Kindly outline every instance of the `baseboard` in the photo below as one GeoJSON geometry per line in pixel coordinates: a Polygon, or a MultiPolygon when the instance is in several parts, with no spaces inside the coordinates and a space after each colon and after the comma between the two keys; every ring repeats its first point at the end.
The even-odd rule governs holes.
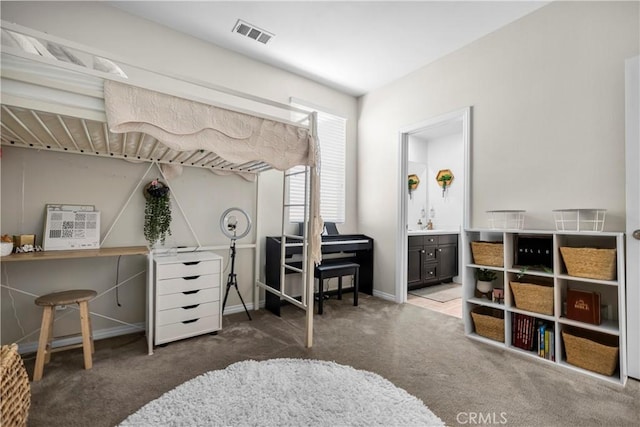
{"type": "Polygon", "coordinates": [[[394,302],[396,302],[396,298],[395,295],[387,293],[377,290],[373,289],[373,296],[386,300],[394,302]]]}
{"type": "MultiPolygon", "coordinates": [[[[236,304],[238,305],[230,306],[226,306],[224,310],[223,315],[228,315],[243,312],[245,310],[242,304],[236,304]]],[[[247,310],[251,311],[254,310],[254,304],[251,302],[245,302],[247,309],[247,310]]],[[[264,308],[265,306],[265,300],[261,300],[259,303],[259,307],[257,308],[264,308]]]]}
{"type": "MultiPolygon", "coordinates": [[[[131,325],[124,325],[111,328],[96,330],[93,331],[94,340],[110,338],[128,334],[137,333],[145,331],[145,323],[142,322],[131,325]]],[[[83,341],[81,336],[73,336],[71,337],[65,337],[53,340],[52,345],[53,348],[70,345],[79,344],[83,341]]],[[[20,354],[28,354],[37,352],[38,342],[19,343],[18,350],[20,354]]]]}
{"type": "MultiPolygon", "coordinates": [[[[145,322],[140,323],[134,323],[132,326],[124,325],[106,329],[94,330],[93,333],[94,340],[104,339],[145,331],[145,322]]],[[[81,336],[74,336],[70,337],[66,337],[53,340],[53,348],[70,345],[78,344],[82,342],[81,336]]],[[[18,350],[20,354],[36,353],[38,346],[38,341],[19,343],[18,350]]],[[[241,303],[237,305],[225,307],[224,315],[244,312],[244,308],[241,303]]],[[[246,306],[249,311],[254,309],[253,303],[247,303],[246,306]]],[[[264,308],[265,302],[263,299],[259,304],[259,308],[264,308]]]]}

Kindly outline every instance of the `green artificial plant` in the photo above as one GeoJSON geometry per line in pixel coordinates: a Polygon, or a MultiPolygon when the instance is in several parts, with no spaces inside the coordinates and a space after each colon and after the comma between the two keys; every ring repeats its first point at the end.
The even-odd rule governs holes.
{"type": "Polygon", "coordinates": [[[144,195],[146,200],[145,211],[144,236],[151,246],[159,242],[164,244],[167,235],[171,235],[170,225],[172,217],[170,199],[170,190],[168,186],[156,179],[147,184],[144,189],[144,195]]]}
{"type": "Polygon", "coordinates": [[[490,270],[486,269],[478,269],[476,272],[476,279],[480,281],[491,282],[497,279],[497,275],[495,271],[490,270]]]}

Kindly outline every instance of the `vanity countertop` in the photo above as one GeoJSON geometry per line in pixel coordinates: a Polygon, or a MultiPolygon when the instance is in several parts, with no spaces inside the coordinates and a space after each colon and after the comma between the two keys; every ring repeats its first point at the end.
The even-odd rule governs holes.
{"type": "Polygon", "coordinates": [[[460,234],[459,230],[450,230],[442,229],[428,230],[424,229],[426,230],[408,230],[407,235],[410,236],[431,235],[460,234]]]}

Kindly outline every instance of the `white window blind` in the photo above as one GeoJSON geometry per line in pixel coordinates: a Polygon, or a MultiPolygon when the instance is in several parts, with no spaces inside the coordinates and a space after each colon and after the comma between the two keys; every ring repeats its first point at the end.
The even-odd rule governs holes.
{"type": "MultiPolygon", "coordinates": [[[[296,100],[291,103],[300,108],[312,108],[317,111],[318,123],[318,137],[320,148],[320,183],[321,187],[320,204],[320,214],[325,222],[345,223],[345,168],[346,138],[346,119],[342,117],[322,111],[317,108],[296,100]]],[[[289,187],[289,204],[304,204],[305,174],[300,174],[290,178],[289,187]]],[[[291,207],[289,220],[293,223],[304,221],[304,207],[291,207]]],[[[301,171],[304,167],[295,167],[288,172],[301,171]]]]}

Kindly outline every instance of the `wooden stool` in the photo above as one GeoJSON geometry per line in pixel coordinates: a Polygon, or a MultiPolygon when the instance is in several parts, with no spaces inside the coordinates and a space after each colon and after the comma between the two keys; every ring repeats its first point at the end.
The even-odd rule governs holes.
{"type": "Polygon", "coordinates": [[[85,369],[92,369],[92,354],[94,351],[94,347],[88,301],[94,298],[98,292],[91,290],[72,290],[47,294],[39,297],[35,300],[35,304],[43,307],[43,315],[38,347],[35,365],[33,381],[38,381],[42,378],[44,365],[50,361],[51,353],[59,351],[82,347],[84,356],[84,363],[85,369]],[[52,349],[51,344],[53,337],[53,327],[55,315],[55,306],[78,304],[80,312],[82,343],[52,349]]]}
{"type": "Polygon", "coordinates": [[[342,277],[348,275],[354,275],[354,306],[358,306],[359,274],[359,264],[352,262],[331,262],[333,263],[321,264],[314,268],[314,276],[319,279],[319,291],[318,314],[323,314],[323,301],[324,297],[323,286],[324,279],[338,277],[338,299],[342,299],[342,277]]]}

